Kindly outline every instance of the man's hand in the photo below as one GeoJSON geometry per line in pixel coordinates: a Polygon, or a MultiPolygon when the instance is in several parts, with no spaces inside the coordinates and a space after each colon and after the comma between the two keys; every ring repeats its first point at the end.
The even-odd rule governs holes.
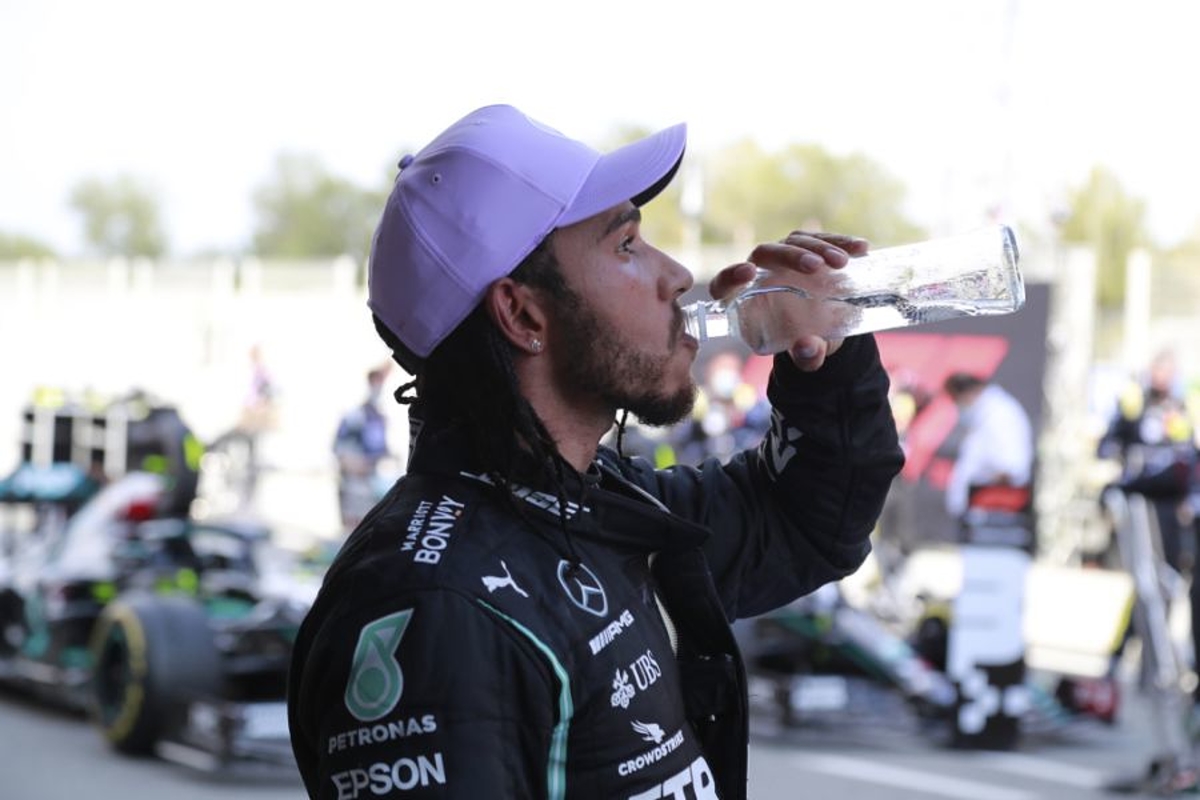
{"type": "MultiPolygon", "coordinates": [[[[837,269],[845,266],[852,257],[864,255],[869,249],[868,241],[860,238],[837,234],[794,231],[781,241],[760,244],[753,250],[747,262],[733,265],[720,271],[709,284],[710,295],[715,299],[724,299],[755,279],[757,268],[775,270],[791,269],[802,272],[811,273],[827,267],[837,269]]],[[[803,371],[812,371],[820,368],[827,357],[831,355],[841,346],[842,340],[828,340],[815,336],[805,336],[792,343],[789,352],[796,366],[803,371]]]]}

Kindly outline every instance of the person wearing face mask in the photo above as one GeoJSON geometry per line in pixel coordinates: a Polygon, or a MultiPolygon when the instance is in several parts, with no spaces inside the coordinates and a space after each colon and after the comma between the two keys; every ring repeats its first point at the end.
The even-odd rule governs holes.
{"type": "Polygon", "coordinates": [[[945,380],[943,388],[958,408],[963,435],[945,492],[945,507],[953,517],[960,518],[970,506],[1002,503],[1010,511],[1024,510],[1028,503],[1034,456],[1033,432],[1029,416],[1019,401],[1001,387],[973,374],[956,371],[945,380]]]}
{"type": "Polygon", "coordinates": [[[379,494],[374,484],[381,461],[390,455],[388,440],[388,421],[379,406],[383,385],[389,370],[387,365],[369,370],[367,374],[367,392],[362,402],[350,410],[340,419],[334,439],[333,451],[337,460],[339,509],[343,528],[347,531],[351,530],[378,499],[379,494]]]}
{"type": "Polygon", "coordinates": [[[737,352],[721,351],[710,357],[703,371],[703,378],[690,419],[676,426],[671,437],[677,463],[695,466],[711,456],[724,462],[735,453],[757,445],[770,427],[770,408],[754,386],[745,380],[743,374],[744,360],[737,352]]]}
{"type": "Polygon", "coordinates": [[[1144,382],[1131,382],[1118,397],[1116,410],[1097,446],[1099,458],[1117,460],[1122,470],[1121,482],[1125,490],[1145,496],[1152,504],[1161,539],[1164,560],[1175,570],[1184,572],[1191,568],[1195,546],[1188,536],[1185,507],[1188,501],[1190,476],[1195,456],[1195,447],[1188,410],[1179,384],[1175,353],[1168,349],[1160,352],[1151,360],[1144,382]]]}
{"type": "Polygon", "coordinates": [[[1034,449],[1033,429],[1027,411],[1009,392],[973,373],[955,372],[944,381],[943,388],[958,409],[958,425],[962,435],[946,489],[945,507],[957,524],[963,583],[953,599],[946,648],[946,672],[957,692],[953,734],[955,745],[998,749],[1015,748],[1021,735],[1021,718],[1029,700],[1025,680],[1025,646],[1022,617],[1025,587],[1035,543],[1031,496],[1034,449]]]}
{"type": "MultiPolygon", "coordinates": [[[[1196,517],[1194,508],[1197,450],[1189,407],[1179,378],[1176,354],[1169,348],[1157,353],[1150,362],[1144,379],[1130,382],[1117,398],[1116,408],[1106,430],[1097,445],[1097,456],[1120,464],[1121,474],[1117,484],[1124,493],[1140,495],[1145,499],[1158,534],[1156,551],[1171,571],[1187,580],[1191,636],[1190,659],[1195,670],[1200,663],[1200,581],[1196,580],[1196,554],[1200,547],[1200,517],[1196,517]]],[[[1186,721],[1192,740],[1200,739],[1200,682],[1192,687],[1192,708],[1186,721]]],[[[1189,777],[1194,781],[1196,776],[1194,769],[1189,777]]]]}

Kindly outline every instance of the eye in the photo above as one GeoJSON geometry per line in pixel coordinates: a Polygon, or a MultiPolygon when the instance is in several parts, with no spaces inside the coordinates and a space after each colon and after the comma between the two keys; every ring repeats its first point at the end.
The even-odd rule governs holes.
{"type": "Polygon", "coordinates": [[[625,236],[620,242],[618,246],[618,251],[625,253],[632,253],[634,249],[634,244],[637,238],[633,236],[625,236]]]}

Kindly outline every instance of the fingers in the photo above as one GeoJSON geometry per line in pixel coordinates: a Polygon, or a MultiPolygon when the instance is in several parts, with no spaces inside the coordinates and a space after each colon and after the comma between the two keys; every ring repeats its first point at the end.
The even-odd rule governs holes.
{"type": "Polygon", "coordinates": [[[843,340],[826,340],[813,336],[800,338],[789,350],[789,354],[797,368],[802,371],[809,372],[817,370],[824,364],[825,360],[839,349],[842,344],[843,340]]]}
{"type": "MultiPolygon", "coordinates": [[[[852,257],[864,255],[870,249],[867,240],[857,237],[837,234],[794,231],[779,242],[763,243],[754,248],[747,262],[730,266],[717,273],[709,283],[710,294],[716,299],[725,300],[747,284],[755,280],[760,268],[773,273],[764,280],[764,285],[770,285],[775,271],[779,270],[777,283],[788,284],[784,271],[789,270],[811,274],[825,272],[828,277],[828,269],[844,267],[852,257]]],[[[787,352],[801,371],[815,371],[842,345],[842,339],[828,340],[815,336],[805,336],[796,340],[787,352]]],[[[817,330],[833,330],[837,327],[820,325],[817,330]]]]}
{"type": "Polygon", "coordinates": [[[863,255],[869,250],[869,242],[864,238],[841,234],[820,232],[797,231],[792,232],[784,238],[783,243],[799,247],[805,247],[820,252],[834,250],[840,250],[851,257],[863,255]]]}
{"type": "Polygon", "coordinates": [[[841,267],[850,260],[848,254],[839,248],[822,243],[812,246],[800,245],[785,241],[762,243],[755,247],[748,260],[767,269],[788,269],[811,273],[829,267],[841,267]]]}
{"type": "Polygon", "coordinates": [[[757,270],[754,264],[747,262],[743,262],[725,268],[718,272],[709,283],[709,293],[715,299],[722,299],[732,294],[738,289],[754,280],[757,270]]]}
{"type": "Polygon", "coordinates": [[[811,273],[826,267],[838,268],[846,265],[850,258],[865,254],[869,248],[867,240],[857,237],[831,233],[794,231],[780,242],[763,243],[757,246],[751,254],[747,262],[730,266],[720,271],[710,283],[710,294],[717,299],[722,299],[739,287],[754,280],[756,267],[790,269],[811,273]]]}
{"type": "Polygon", "coordinates": [[[794,231],[780,242],[760,244],[752,253],[749,260],[761,266],[787,268],[807,272],[811,272],[825,267],[838,268],[845,266],[851,257],[865,254],[869,247],[868,242],[861,238],[837,234],[813,233],[794,231]]]}

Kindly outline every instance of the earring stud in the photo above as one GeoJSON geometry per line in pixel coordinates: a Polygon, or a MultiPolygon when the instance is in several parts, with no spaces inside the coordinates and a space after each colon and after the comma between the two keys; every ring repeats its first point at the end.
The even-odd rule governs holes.
{"type": "Polygon", "coordinates": [[[540,353],[543,348],[543,342],[539,339],[535,338],[530,341],[530,349],[535,353],[540,353]]]}

